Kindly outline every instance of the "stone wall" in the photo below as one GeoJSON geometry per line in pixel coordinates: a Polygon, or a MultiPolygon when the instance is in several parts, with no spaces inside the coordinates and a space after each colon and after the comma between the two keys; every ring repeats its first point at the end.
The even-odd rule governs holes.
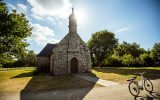
{"type": "Polygon", "coordinates": [[[67,54],[68,42],[66,38],[66,36],[59,44],[58,43],[56,48],[54,48],[53,52],[53,56],[54,62],[52,66],[54,66],[53,70],[55,71],[53,73],[57,75],[60,74],[68,74],[67,61],[67,54]]]}
{"type": "Polygon", "coordinates": [[[49,72],[50,68],[48,67],[50,66],[49,62],[49,58],[47,57],[37,57],[37,70],[41,72],[49,72]]]}
{"type": "Polygon", "coordinates": [[[55,70],[51,73],[57,74],[55,75],[60,74],[70,74],[71,70],[70,72],[71,67],[70,69],[70,63],[71,59],[75,57],[76,59],[77,57],[78,63],[78,73],[81,73],[86,72],[91,70],[91,66],[90,53],[89,49],[84,42],[77,33],[75,34],[70,33],[68,34],[64,37],[57,46],[53,51],[53,56],[52,54],[53,58],[51,59],[54,59],[52,65],[52,70],[55,70]],[[53,67],[54,65],[54,69],[53,67]]]}

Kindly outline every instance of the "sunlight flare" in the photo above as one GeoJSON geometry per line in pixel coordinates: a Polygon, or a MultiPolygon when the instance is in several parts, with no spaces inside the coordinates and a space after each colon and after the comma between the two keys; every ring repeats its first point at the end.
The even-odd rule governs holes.
{"type": "Polygon", "coordinates": [[[86,13],[85,12],[81,10],[77,10],[75,13],[76,18],[77,20],[77,24],[80,25],[86,22],[86,13]]]}

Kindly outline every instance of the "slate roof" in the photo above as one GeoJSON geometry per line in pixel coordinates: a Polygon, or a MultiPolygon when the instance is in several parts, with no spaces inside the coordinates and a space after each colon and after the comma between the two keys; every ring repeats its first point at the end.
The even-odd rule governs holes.
{"type": "Polygon", "coordinates": [[[53,44],[47,43],[47,44],[43,49],[37,56],[38,57],[49,57],[54,47],[55,49],[56,45],[57,44],[53,44]]]}

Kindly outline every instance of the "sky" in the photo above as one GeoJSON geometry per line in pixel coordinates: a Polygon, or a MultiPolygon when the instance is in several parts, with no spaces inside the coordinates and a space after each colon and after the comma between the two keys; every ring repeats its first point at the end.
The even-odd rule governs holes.
{"type": "Polygon", "coordinates": [[[51,44],[57,43],[69,32],[68,27],[68,17],[71,13],[72,6],[75,12],[78,24],[77,30],[82,39],[86,42],[91,38],[92,34],[98,31],[106,29],[111,32],[115,33],[115,37],[118,38],[120,44],[124,41],[131,43],[135,42],[143,48],[147,50],[152,48],[154,44],[160,42],[160,0],[4,0],[8,7],[10,12],[14,9],[16,9],[18,13],[24,13],[29,21],[31,26],[33,27],[32,34],[31,36],[27,38],[27,42],[31,45],[27,48],[30,50],[34,50],[37,55],[44,47],[48,43],[53,43],[51,44]]]}

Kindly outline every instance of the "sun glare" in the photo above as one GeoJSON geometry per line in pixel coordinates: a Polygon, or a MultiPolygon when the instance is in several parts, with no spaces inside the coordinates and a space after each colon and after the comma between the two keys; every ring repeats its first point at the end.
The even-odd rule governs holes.
{"type": "Polygon", "coordinates": [[[76,11],[75,14],[77,20],[77,24],[80,25],[84,23],[85,23],[86,19],[86,15],[84,11],[76,11]]]}

